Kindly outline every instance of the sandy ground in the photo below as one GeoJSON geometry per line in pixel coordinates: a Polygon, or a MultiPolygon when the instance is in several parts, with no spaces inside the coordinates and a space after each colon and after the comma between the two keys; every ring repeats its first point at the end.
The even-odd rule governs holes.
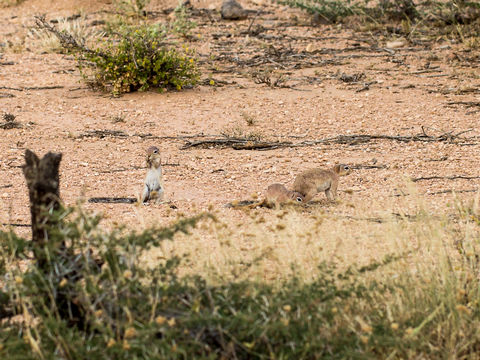
{"type": "MultiPolygon", "coordinates": [[[[28,195],[21,168],[27,147],[40,155],[50,151],[61,152],[61,195],[66,204],[73,205],[79,199],[101,196],[134,197],[141,192],[144,174],[144,152],[149,146],[156,145],[161,149],[164,165],[166,196],[178,209],[171,209],[169,205],[84,204],[85,209],[104,213],[106,227],[119,222],[135,228],[158,224],[168,224],[180,214],[192,214],[213,205],[221,219],[242,222],[247,216],[241,211],[224,208],[224,204],[262,194],[269,184],[279,182],[291,186],[296,175],[302,170],[314,167],[327,167],[339,162],[358,167],[353,173],[341,180],[338,204],[327,204],[319,194],[317,208],[329,213],[349,215],[368,209],[373,213],[392,208],[400,201],[406,209],[418,201],[415,196],[398,197],[408,178],[427,176],[479,176],[480,149],[477,106],[448,104],[452,102],[480,102],[479,52],[448,41],[406,43],[398,48],[385,50],[386,43],[396,39],[372,33],[359,33],[333,25],[307,26],[308,18],[300,12],[267,2],[244,2],[246,8],[263,11],[252,26],[264,26],[259,35],[245,34],[252,20],[226,22],[214,13],[212,22],[206,15],[193,17],[198,25],[192,33],[201,39],[190,44],[197,50],[203,79],[214,79],[217,86],[200,85],[190,90],[165,93],[150,92],[127,94],[118,98],[90,90],[82,83],[73,57],[60,54],[43,54],[34,49],[25,50],[24,35],[33,23],[33,14],[47,13],[47,18],[73,15],[81,10],[88,20],[94,20],[113,5],[106,1],[82,2],[82,9],[72,1],[27,0],[19,6],[1,9],[0,17],[0,113],[11,113],[25,126],[21,129],[0,130],[0,223],[29,224],[28,195]],[[261,151],[211,147],[181,150],[187,140],[181,136],[233,134],[255,134],[268,141],[285,140],[296,142],[356,134],[409,136],[422,133],[422,127],[427,134],[434,136],[471,130],[462,135],[470,140],[455,142],[400,142],[380,139],[358,144],[331,144],[261,151]],[[274,70],[274,79],[283,73],[290,88],[275,88],[255,83],[252,73],[266,68],[274,70]],[[92,130],[120,130],[129,136],[122,138],[81,136],[92,130]],[[364,74],[358,82],[343,82],[340,75],[364,74]],[[287,50],[304,57],[288,57],[287,50]],[[246,117],[253,119],[253,125],[247,125],[246,117]],[[364,168],[373,164],[384,168],[364,168]],[[59,87],[39,90],[34,87],[59,87]]],[[[426,206],[443,211],[452,201],[452,194],[428,194],[451,189],[459,191],[478,189],[479,179],[427,179],[416,183],[418,193],[425,194],[426,206]]],[[[195,8],[216,8],[221,2],[194,2],[195,8]]],[[[151,8],[157,11],[176,4],[152,2],[151,8]]],[[[459,193],[462,199],[471,200],[475,193],[459,193]]],[[[159,15],[154,21],[166,21],[166,15],[159,15]]],[[[28,228],[18,227],[19,233],[28,234],[28,228]]],[[[267,214],[272,210],[260,209],[267,214]]]]}

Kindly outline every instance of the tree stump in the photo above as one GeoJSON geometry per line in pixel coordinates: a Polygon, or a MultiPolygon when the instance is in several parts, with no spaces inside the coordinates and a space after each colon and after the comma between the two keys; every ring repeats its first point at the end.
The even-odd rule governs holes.
{"type": "Polygon", "coordinates": [[[41,269],[45,269],[46,256],[45,247],[48,243],[50,237],[49,231],[57,222],[51,212],[60,209],[61,205],[59,191],[59,165],[63,154],[49,152],[41,159],[34,153],[27,149],[25,155],[25,160],[26,164],[22,166],[23,172],[28,186],[30,203],[32,231],[32,242],[34,242],[35,256],[41,269]]]}

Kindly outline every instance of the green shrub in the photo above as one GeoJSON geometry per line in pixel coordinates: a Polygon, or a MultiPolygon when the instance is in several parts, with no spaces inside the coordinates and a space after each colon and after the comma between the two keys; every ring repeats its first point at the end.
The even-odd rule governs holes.
{"type": "Polygon", "coordinates": [[[165,30],[158,26],[152,25],[126,26],[121,28],[116,32],[112,32],[101,41],[108,46],[91,49],[86,46],[83,41],[79,41],[66,32],[61,32],[49,24],[41,17],[36,17],[37,26],[56,35],[65,49],[76,56],[79,62],[81,74],[87,83],[95,88],[110,91],[115,95],[135,91],[144,91],[152,88],[161,90],[168,89],[174,89],[178,90],[195,85],[200,75],[194,58],[186,46],[181,51],[165,43],[165,30]]]}
{"type": "MultiPolygon", "coordinates": [[[[111,44],[104,50],[100,52],[86,53],[80,53],[79,58],[82,65],[82,73],[85,78],[92,86],[104,89],[111,89],[114,94],[124,93],[138,90],[143,91],[153,88],[164,89],[175,89],[179,90],[185,87],[193,86],[198,81],[198,73],[195,61],[186,47],[182,52],[171,47],[167,47],[163,42],[165,33],[158,26],[142,26],[138,27],[129,27],[122,32],[118,44],[111,44]]],[[[114,38],[110,37],[109,41],[113,43],[114,38]]]]}
{"type": "Polygon", "coordinates": [[[142,17],[146,16],[146,8],[150,2],[150,0],[116,0],[115,3],[118,10],[127,16],[142,17]]]}
{"type": "Polygon", "coordinates": [[[350,0],[343,1],[333,0],[280,0],[280,3],[305,10],[312,14],[316,14],[325,20],[333,23],[356,13],[361,8],[356,4],[352,4],[350,0]]]}
{"type": "Polygon", "coordinates": [[[190,33],[192,29],[193,29],[198,25],[194,21],[189,20],[189,10],[180,2],[174,10],[174,16],[175,18],[170,25],[172,32],[180,35],[185,38],[191,37],[190,33]]]}

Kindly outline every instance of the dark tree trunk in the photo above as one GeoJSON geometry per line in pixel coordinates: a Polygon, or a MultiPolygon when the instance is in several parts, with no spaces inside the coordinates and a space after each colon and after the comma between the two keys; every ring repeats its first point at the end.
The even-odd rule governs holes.
{"type": "Polygon", "coordinates": [[[49,229],[55,226],[55,217],[50,216],[51,211],[60,209],[59,182],[59,165],[63,154],[49,152],[41,159],[34,153],[27,149],[25,155],[26,164],[22,166],[29,192],[32,229],[32,240],[34,244],[35,252],[39,268],[45,270],[46,255],[45,246],[48,242],[49,238],[49,229]]]}

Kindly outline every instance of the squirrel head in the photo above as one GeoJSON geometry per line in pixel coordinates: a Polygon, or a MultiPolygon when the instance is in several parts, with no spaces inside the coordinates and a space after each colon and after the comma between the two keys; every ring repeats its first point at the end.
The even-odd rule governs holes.
{"type": "Polygon", "coordinates": [[[338,164],[334,166],[334,172],[338,174],[340,176],[347,175],[351,172],[351,168],[347,165],[342,164],[338,164]]]}
{"type": "Polygon", "coordinates": [[[152,166],[156,168],[160,167],[161,163],[160,151],[159,150],[156,146],[152,146],[147,149],[147,158],[146,156],[147,167],[152,167],[152,166]]]}
{"type": "Polygon", "coordinates": [[[304,202],[304,197],[301,193],[293,191],[291,191],[290,194],[291,199],[296,202],[300,203],[304,202]]]}

